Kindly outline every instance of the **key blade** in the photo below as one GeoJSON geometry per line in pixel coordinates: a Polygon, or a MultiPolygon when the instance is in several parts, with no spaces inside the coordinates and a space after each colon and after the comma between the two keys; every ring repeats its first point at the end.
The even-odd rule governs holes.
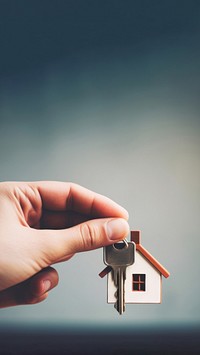
{"type": "Polygon", "coordinates": [[[121,316],[124,313],[125,309],[125,304],[124,300],[125,294],[124,288],[125,274],[125,269],[121,268],[118,268],[118,270],[115,270],[116,274],[117,274],[116,277],[117,289],[115,293],[116,301],[114,305],[115,308],[121,316]]]}
{"type": "MultiPolygon", "coordinates": [[[[122,294],[118,294],[120,295],[117,295],[117,300],[115,304],[114,303],[114,308],[117,310],[120,315],[122,315],[125,311],[125,306],[124,302],[120,301],[122,300],[122,294]]],[[[121,292],[121,290],[118,291],[121,292]]]]}

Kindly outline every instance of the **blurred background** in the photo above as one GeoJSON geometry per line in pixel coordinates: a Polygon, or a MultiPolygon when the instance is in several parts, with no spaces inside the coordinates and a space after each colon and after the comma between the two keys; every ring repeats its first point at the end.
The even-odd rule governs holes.
{"type": "Polygon", "coordinates": [[[106,278],[102,279],[97,275],[104,267],[101,250],[76,255],[71,261],[56,266],[60,276],[60,284],[50,294],[47,300],[41,304],[0,310],[0,328],[20,326],[106,327],[124,329],[141,326],[198,326],[200,321],[199,253],[200,205],[199,201],[200,179],[199,157],[200,153],[200,2],[193,0],[172,1],[86,0],[52,0],[28,1],[0,0],[0,180],[51,180],[72,181],[106,195],[122,205],[129,211],[131,229],[140,229],[142,233],[142,245],[170,271],[171,277],[163,280],[163,301],[161,305],[127,305],[125,315],[119,316],[112,306],[106,303],[106,278]]]}

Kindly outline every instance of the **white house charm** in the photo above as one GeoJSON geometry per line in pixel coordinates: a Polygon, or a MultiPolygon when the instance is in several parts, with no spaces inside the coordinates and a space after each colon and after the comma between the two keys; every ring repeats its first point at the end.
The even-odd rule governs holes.
{"type": "MultiPolygon", "coordinates": [[[[135,258],[134,263],[126,268],[126,278],[124,281],[124,303],[161,303],[162,291],[162,276],[168,278],[170,274],[141,244],[140,236],[142,232],[138,231],[131,231],[131,241],[135,243],[135,258]]],[[[109,265],[98,275],[101,277],[107,276],[107,303],[116,303],[116,287],[113,280],[113,274],[112,269],[109,265]]]]}

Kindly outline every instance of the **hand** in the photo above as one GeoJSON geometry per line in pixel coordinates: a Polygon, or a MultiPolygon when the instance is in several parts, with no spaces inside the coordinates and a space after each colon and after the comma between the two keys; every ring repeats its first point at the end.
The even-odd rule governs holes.
{"type": "Polygon", "coordinates": [[[62,182],[49,182],[6,182],[0,183],[0,307],[5,307],[17,305],[38,303],[46,298],[49,290],[56,286],[58,282],[58,274],[51,266],[52,264],[70,259],[77,252],[87,251],[111,244],[125,238],[129,231],[129,227],[127,222],[128,214],[123,208],[108,198],[93,192],[75,184],[62,182]]]}

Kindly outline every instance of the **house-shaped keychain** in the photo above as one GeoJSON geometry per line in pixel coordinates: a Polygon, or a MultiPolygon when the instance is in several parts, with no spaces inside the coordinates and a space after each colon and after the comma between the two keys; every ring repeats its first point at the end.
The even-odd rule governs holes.
{"type": "MultiPolygon", "coordinates": [[[[135,243],[135,260],[133,264],[127,267],[126,271],[125,290],[125,303],[161,303],[162,293],[162,275],[166,278],[170,275],[168,271],[141,245],[141,239],[140,241],[141,231],[131,231],[131,241],[135,243]]],[[[116,288],[114,284],[110,267],[106,267],[98,276],[103,277],[107,274],[107,285],[108,289],[107,298],[108,303],[116,303],[115,291],[116,293],[116,288]]]]}

